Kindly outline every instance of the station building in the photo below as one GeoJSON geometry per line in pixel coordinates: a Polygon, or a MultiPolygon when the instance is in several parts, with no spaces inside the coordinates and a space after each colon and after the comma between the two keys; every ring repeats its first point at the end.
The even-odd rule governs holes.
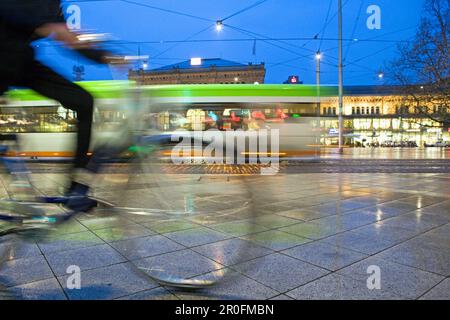
{"type": "Polygon", "coordinates": [[[147,70],[142,69],[129,71],[129,79],[135,81],[139,84],[148,85],[159,84],[157,85],[172,84],[245,84],[264,83],[265,74],[266,72],[264,63],[258,64],[248,63],[250,64],[243,64],[227,60],[215,58],[210,59],[193,58],[189,60],[174,64],[155,69],[147,70]]]}

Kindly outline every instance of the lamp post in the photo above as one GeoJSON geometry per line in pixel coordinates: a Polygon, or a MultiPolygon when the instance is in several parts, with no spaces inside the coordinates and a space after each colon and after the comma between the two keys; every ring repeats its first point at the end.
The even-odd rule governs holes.
{"type": "Polygon", "coordinates": [[[343,133],[343,57],[342,34],[342,0],[338,0],[338,52],[339,60],[338,64],[339,84],[339,153],[343,153],[344,138],[343,133]]]}
{"type": "Polygon", "coordinates": [[[316,136],[316,145],[320,145],[320,136],[321,136],[320,132],[321,128],[320,121],[321,98],[320,85],[321,81],[320,76],[320,63],[322,58],[322,54],[319,49],[316,54],[315,56],[316,62],[316,83],[317,89],[316,87],[317,93],[317,107],[316,105],[317,111],[317,131],[318,129],[316,136]]]}
{"type": "Polygon", "coordinates": [[[320,116],[320,87],[321,81],[320,77],[321,67],[320,62],[321,64],[322,55],[320,51],[319,50],[316,54],[315,58],[316,60],[316,76],[317,94],[318,100],[317,105],[318,111],[317,111],[320,116]]]}

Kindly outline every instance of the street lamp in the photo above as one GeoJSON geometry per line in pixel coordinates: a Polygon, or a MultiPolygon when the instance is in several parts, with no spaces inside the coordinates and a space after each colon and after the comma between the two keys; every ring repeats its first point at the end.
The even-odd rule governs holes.
{"type": "Polygon", "coordinates": [[[218,32],[222,31],[223,27],[223,23],[222,20],[218,20],[217,22],[216,20],[216,29],[218,32]]]}
{"type": "MultiPolygon", "coordinates": [[[[320,130],[320,119],[321,99],[320,94],[321,96],[320,89],[320,63],[322,58],[322,54],[319,49],[317,52],[315,56],[316,62],[316,83],[317,89],[316,87],[317,93],[317,107],[316,105],[317,111],[317,130],[319,130],[320,130]]],[[[316,136],[316,145],[319,145],[320,141],[320,131],[318,131],[317,135],[316,136]]],[[[315,152],[318,152],[317,148],[315,152]]]]}
{"type": "Polygon", "coordinates": [[[317,104],[317,113],[319,117],[320,115],[320,66],[321,68],[320,64],[322,57],[322,53],[319,51],[318,50],[315,56],[316,62],[316,76],[317,94],[318,99],[317,104]]]}
{"type": "Polygon", "coordinates": [[[315,55],[316,60],[320,61],[322,58],[322,54],[319,50],[316,54],[316,57],[315,55]]]}
{"type": "Polygon", "coordinates": [[[338,0],[338,62],[338,67],[339,89],[339,153],[343,154],[344,140],[343,129],[344,125],[343,120],[344,99],[343,97],[344,93],[343,82],[343,61],[342,26],[343,22],[342,9],[342,0],[338,0]]]}

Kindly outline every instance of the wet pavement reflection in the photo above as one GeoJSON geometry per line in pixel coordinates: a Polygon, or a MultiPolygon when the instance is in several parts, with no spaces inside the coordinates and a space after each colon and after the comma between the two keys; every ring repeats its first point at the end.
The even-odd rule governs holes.
{"type": "MultiPolygon", "coordinates": [[[[240,203],[240,197],[225,197],[231,190],[225,188],[221,198],[215,181],[201,178],[202,174],[180,170],[174,173],[179,194],[195,186],[203,191],[190,204],[211,213],[200,218],[172,219],[165,214],[118,216],[104,209],[100,214],[83,214],[57,230],[49,240],[24,243],[10,254],[0,270],[0,283],[21,299],[436,299],[449,299],[450,255],[450,173],[307,173],[283,172],[274,176],[250,175],[245,182],[252,194],[255,216],[240,213],[214,215],[222,210],[229,210],[240,203]],[[215,287],[189,292],[162,286],[133,272],[131,262],[144,266],[171,268],[184,276],[193,278],[226,269],[240,275],[215,287]],[[70,264],[80,266],[82,283],[81,289],[74,290],[67,287],[67,268],[70,264]],[[368,270],[373,265],[381,269],[382,285],[380,290],[369,290],[367,286],[368,270]],[[232,251],[243,242],[248,242],[245,261],[233,259],[232,251]]],[[[57,170],[48,172],[49,164],[45,164],[31,175],[35,190],[41,194],[59,194],[64,188],[67,178],[63,168],[53,165],[57,170]]],[[[128,192],[134,194],[133,201],[141,201],[140,206],[157,201],[146,193],[151,186],[143,176],[128,192]]],[[[117,189],[99,187],[95,188],[95,195],[112,200],[120,194],[117,189]]],[[[123,172],[105,172],[103,181],[119,183],[124,180],[123,172]]],[[[0,187],[2,197],[9,196],[4,187],[0,187]]],[[[182,201],[174,194],[172,202],[182,201]]],[[[8,180],[7,175],[0,175],[3,182],[8,180]]]]}

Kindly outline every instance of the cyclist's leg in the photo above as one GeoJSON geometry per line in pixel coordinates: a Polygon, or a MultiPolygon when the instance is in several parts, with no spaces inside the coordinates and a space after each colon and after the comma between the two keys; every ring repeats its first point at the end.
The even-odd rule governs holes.
{"type": "MultiPolygon", "coordinates": [[[[76,112],[78,123],[77,144],[74,164],[75,172],[78,169],[87,169],[89,161],[88,151],[90,143],[93,114],[93,97],[81,87],[71,82],[47,67],[38,62],[34,62],[25,80],[24,85],[45,96],[60,102],[63,106],[76,112]]],[[[89,188],[85,182],[80,183],[76,177],[72,182],[67,194],[72,199],[65,204],[70,208],[76,211],[87,211],[96,205],[95,201],[88,199],[74,200],[73,197],[84,196],[88,193],[89,188]]]]}
{"type": "Polygon", "coordinates": [[[86,168],[89,161],[88,153],[91,135],[91,130],[93,115],[93,97],[84,89],[66,79],[49,68],[37,62],[33,62],[32,69],[27,77],[25,85],[30,88],[43,95],[59,102],[65,107],[74,111],[77,113],[78,126],[77,141],[77,146],[74,164],[75,168],[86,168]]]}

